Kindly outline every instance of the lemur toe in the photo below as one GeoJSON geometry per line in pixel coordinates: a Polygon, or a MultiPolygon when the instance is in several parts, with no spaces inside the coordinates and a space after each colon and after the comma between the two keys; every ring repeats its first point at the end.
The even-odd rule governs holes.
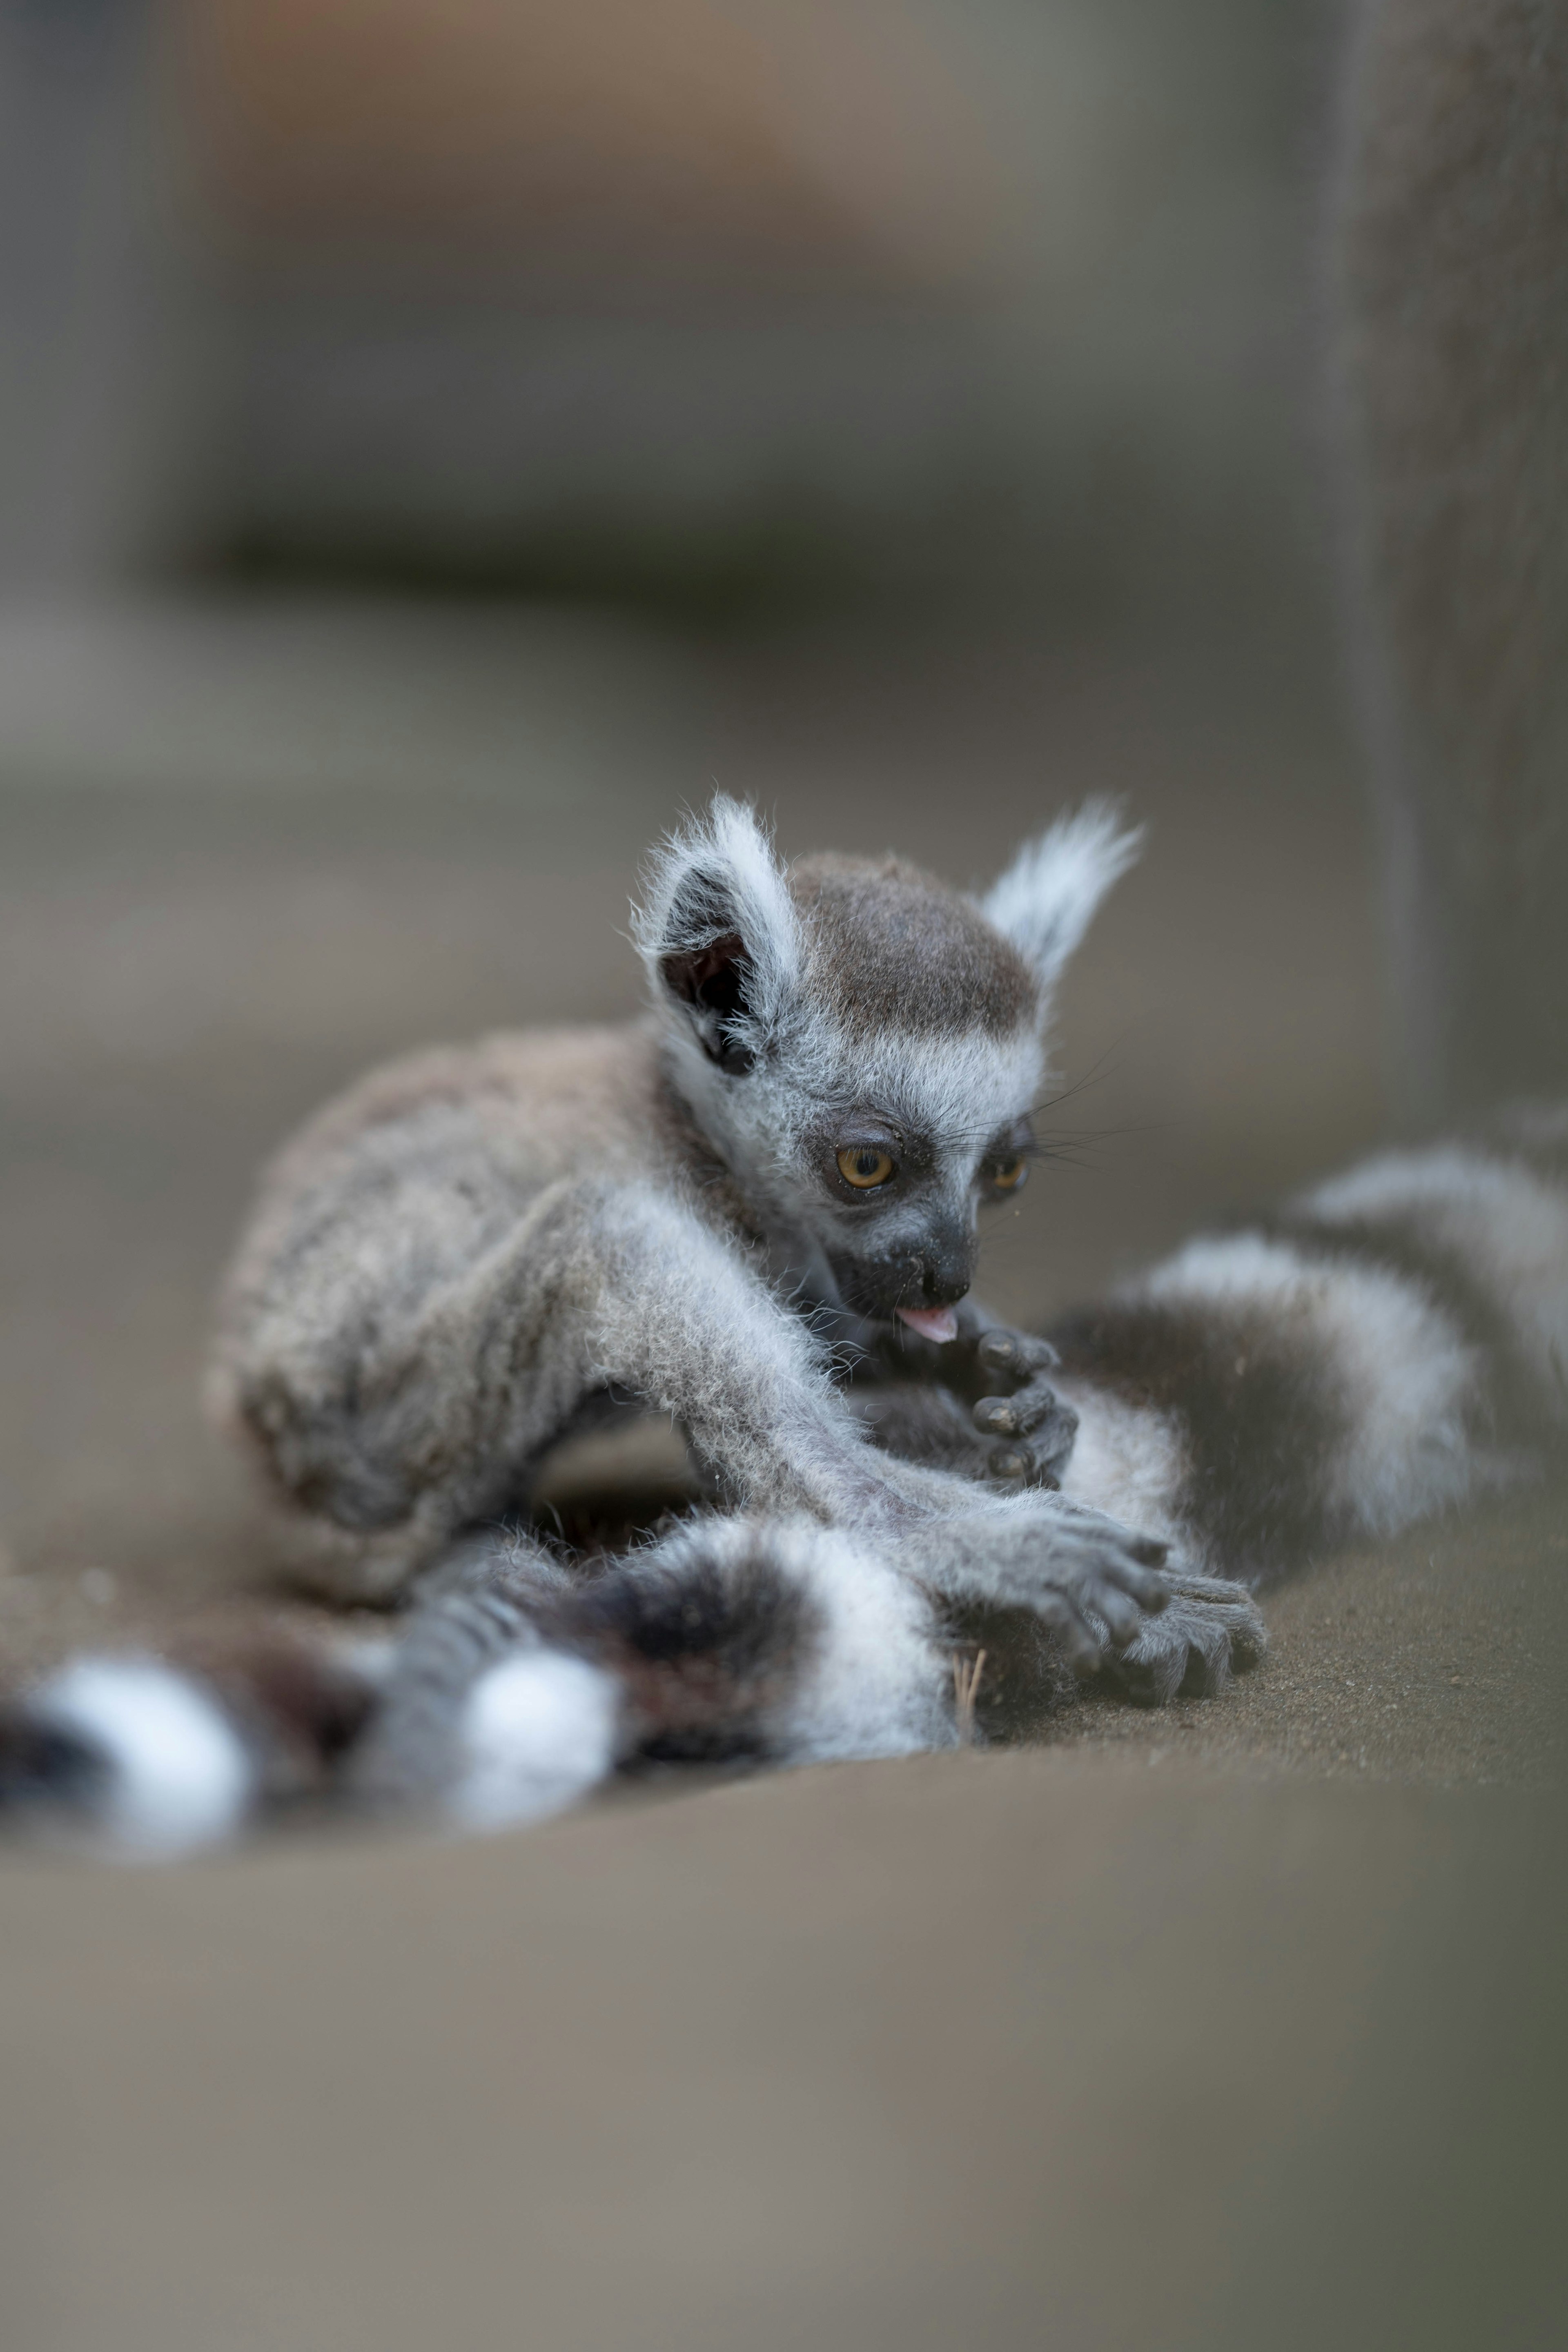
{"type": "Polygon", "coordinates": [[[1110,1663],[1111,1674],[1135,1703],[1165,1706],[1177,1697],[1213,1696],[1224,1689],[1234,1674],[1254,1666],[1266,1647],[1267,1634],[1261,1616],[1247,1588],[1225,1580],[1182,1574],[1168,1580],[1168,1606],[1158,1617],[1142,1620],[1131,1640],[1120,1647],[1110,1663]]]}

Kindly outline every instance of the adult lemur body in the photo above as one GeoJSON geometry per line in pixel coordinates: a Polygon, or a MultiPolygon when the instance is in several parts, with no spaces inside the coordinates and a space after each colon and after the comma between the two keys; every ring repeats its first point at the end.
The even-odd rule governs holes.
{"type": "Polygon", "coordinates": [[[655,857],[638,924],[653,1010],[626,1028],[503,1036],[375,1076],[313,1122],[271,1170],[229,1284],[213,1384],[218,1410],[262,1468],[300,1557],[349,1599],[416,1597],[407,1634],[372,1665],[276,1650],[201,1663],[79,1661],[12,1712],[0,1748],[11,1790],[73,1801],[132,1844],[179,1848],[227,1832],[272,1790],[325,1777],[368,1801],[426,1802],[475,1823],[542,1811],[647,1757],[812,1758],[896,1752],[955,1738],[951,1625],[978,1608],[1032,1619],[1055,1657],[1110,1669],[1143,1697],[1215,1687],[1261,1643],[1248,1587],[1322,1542],[1393,1528],[1504,1473],[1560,1423],[1568,1339],[1568,1123],[1538,1112],[1488,1145],[1382,1160],[1300,1202],[1272,1225],[1200,1242],[1045,1343],[1000,1328],[968,1298],[980,1210],[1024,1178],[1055,982],[1135,845],[1100,811],[1059,822],[977,903],[900,864],[812,859],[786,872],[749,814],[723,801],[655,857]],[[687,1433],[714,1503],[618,1559],[574,1564],[527,1523],[531,1468],[554,1440],[629,1403],[669,1413],[687,1433]]]}
{"type": "Polygon", "coordinates": [[[1384,851],[1396,1030],[1393,1091],[1409,1120],[1425,1127],[1517,1092],[1560,1092],[1568,1081],[1568,6],[1563,0],[1356,0],[1329,294],[1351,581],[1347,635],[1359,681],[1384,851]]]}

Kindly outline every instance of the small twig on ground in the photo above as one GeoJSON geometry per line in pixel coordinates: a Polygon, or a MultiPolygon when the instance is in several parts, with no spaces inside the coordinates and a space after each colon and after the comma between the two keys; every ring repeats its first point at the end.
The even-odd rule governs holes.
{"type": "Polygon", "coordinates": [[[959,1745],[967,1747],[974,1745],[975,1701],[987,1655],[985,1649],[980,1649],[971,1661],[956,1655],[952,1661],[954,1690],[955,1726],[959,1745]]]}

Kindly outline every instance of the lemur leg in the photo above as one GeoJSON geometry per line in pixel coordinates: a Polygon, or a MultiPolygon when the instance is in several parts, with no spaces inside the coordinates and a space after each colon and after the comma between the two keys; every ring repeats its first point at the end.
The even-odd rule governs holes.
{"type": "Polygon", "coordinates": [[[672,1414],[728,1500],[742,1509],[808,1516],[875,1538],[963,1521],[983,1550],[986,1527],[1008,1556],[1016,1601],[1037,1592],[1052,1615],[1091,1608],[1114,1625],[1133,1609],[1160,1607],[1164,1590],[1146,1574],[1147,1547],[1115,1521],[1034,1498],[1026,1522],[964,1481],[876,1453],[846,1406],[813,1333],[692,1206],[651,1185],[552,1189],[510,1235],[389,1334],[362,1318],[347,1334],[305,1327],[306,1347],[264,1351],[239,1381],[240,1411],[268,1450],[283,1486],[356,1541],[388,1582],[405,1582],[463,1527],[500,1514],[526,1483],[527,1468],[587,1393],[611,1386],[672,1414]]]}

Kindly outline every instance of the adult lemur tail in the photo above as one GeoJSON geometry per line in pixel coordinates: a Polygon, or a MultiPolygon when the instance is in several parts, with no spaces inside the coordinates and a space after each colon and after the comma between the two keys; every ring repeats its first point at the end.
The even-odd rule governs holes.
{"type": "Polygon", "coordinates": [[[1383,1536],[1516,1474],[1568,1435],[1568,1108],[1528,1106],[1510,1112],[1475,1142],[1384,1154],[1300,1196],[1276,1217],[1189,1243],[1161,1265],[1050,1333],[1063,1354],[1062,1390],[1081,1415],[1066,1490],[1173,1539],[1198,1563],[1256,1586],[1337,1543],[1383,1536]]]}

